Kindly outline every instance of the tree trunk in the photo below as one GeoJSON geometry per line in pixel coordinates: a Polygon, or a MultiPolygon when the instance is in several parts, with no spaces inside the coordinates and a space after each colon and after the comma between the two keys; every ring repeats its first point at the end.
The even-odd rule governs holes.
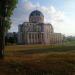
{"type": "Polygon", "coordinates": [[[0,58],[3,58],[4,56],[4,52],[5,40],[4,31],[5,33],[4,26],[4,20],[2,19],[0,19],[0,58]]]}

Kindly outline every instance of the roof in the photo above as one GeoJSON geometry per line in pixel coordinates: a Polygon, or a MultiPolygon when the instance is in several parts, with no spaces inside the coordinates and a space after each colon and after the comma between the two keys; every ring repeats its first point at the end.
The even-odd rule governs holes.
{"type": "Polygon", "coordinates": [[[31,16],[43,16],[43,15],[40,11],[36,10],[34,11],[32,11],[30,15],[31,16]]]}

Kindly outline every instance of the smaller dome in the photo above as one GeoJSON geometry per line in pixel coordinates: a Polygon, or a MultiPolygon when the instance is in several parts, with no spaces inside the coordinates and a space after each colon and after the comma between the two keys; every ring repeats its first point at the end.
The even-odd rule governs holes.
{"type": "Polygon", "coordinates": [[[36,10],[34,11],[32,11],[29,17],[29,22],[42,23],[44,22],[44,16],[40,11],[36,10]]]}

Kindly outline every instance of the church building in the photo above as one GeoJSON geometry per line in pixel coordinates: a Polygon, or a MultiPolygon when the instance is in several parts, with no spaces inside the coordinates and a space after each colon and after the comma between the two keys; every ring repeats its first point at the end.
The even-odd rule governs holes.
{"type": "Polygon", "coordinates": [[[19,25],[18,28],[18,43],[21,44],[62,44],[64,39],[64,36],[60,33],[54,33],[54,30],[52,25],[48,23],[44,23],[44,15],[42,14],[43,13],[38,10],[33,10],[35,11],[32,11],[29,17],[29,22],[24,22],[24,23],[19,25]]]}

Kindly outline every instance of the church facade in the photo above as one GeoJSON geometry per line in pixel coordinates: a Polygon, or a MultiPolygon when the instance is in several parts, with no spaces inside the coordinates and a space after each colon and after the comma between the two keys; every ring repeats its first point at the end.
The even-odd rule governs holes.
{"type": "Polygon", "coordinates": [[[29,22],[24,22],[24,23],[19,25],[18,28],[18,43],[21,44],[62,44],[64,39],[64,36],[60,33],[54,33],[54,30],[52,25],[48,23],[49,24],[45,24],[44,21],[44,16],[40,11],[36,10],[34,11],[32,11],[29,17],[29,22]]]}

